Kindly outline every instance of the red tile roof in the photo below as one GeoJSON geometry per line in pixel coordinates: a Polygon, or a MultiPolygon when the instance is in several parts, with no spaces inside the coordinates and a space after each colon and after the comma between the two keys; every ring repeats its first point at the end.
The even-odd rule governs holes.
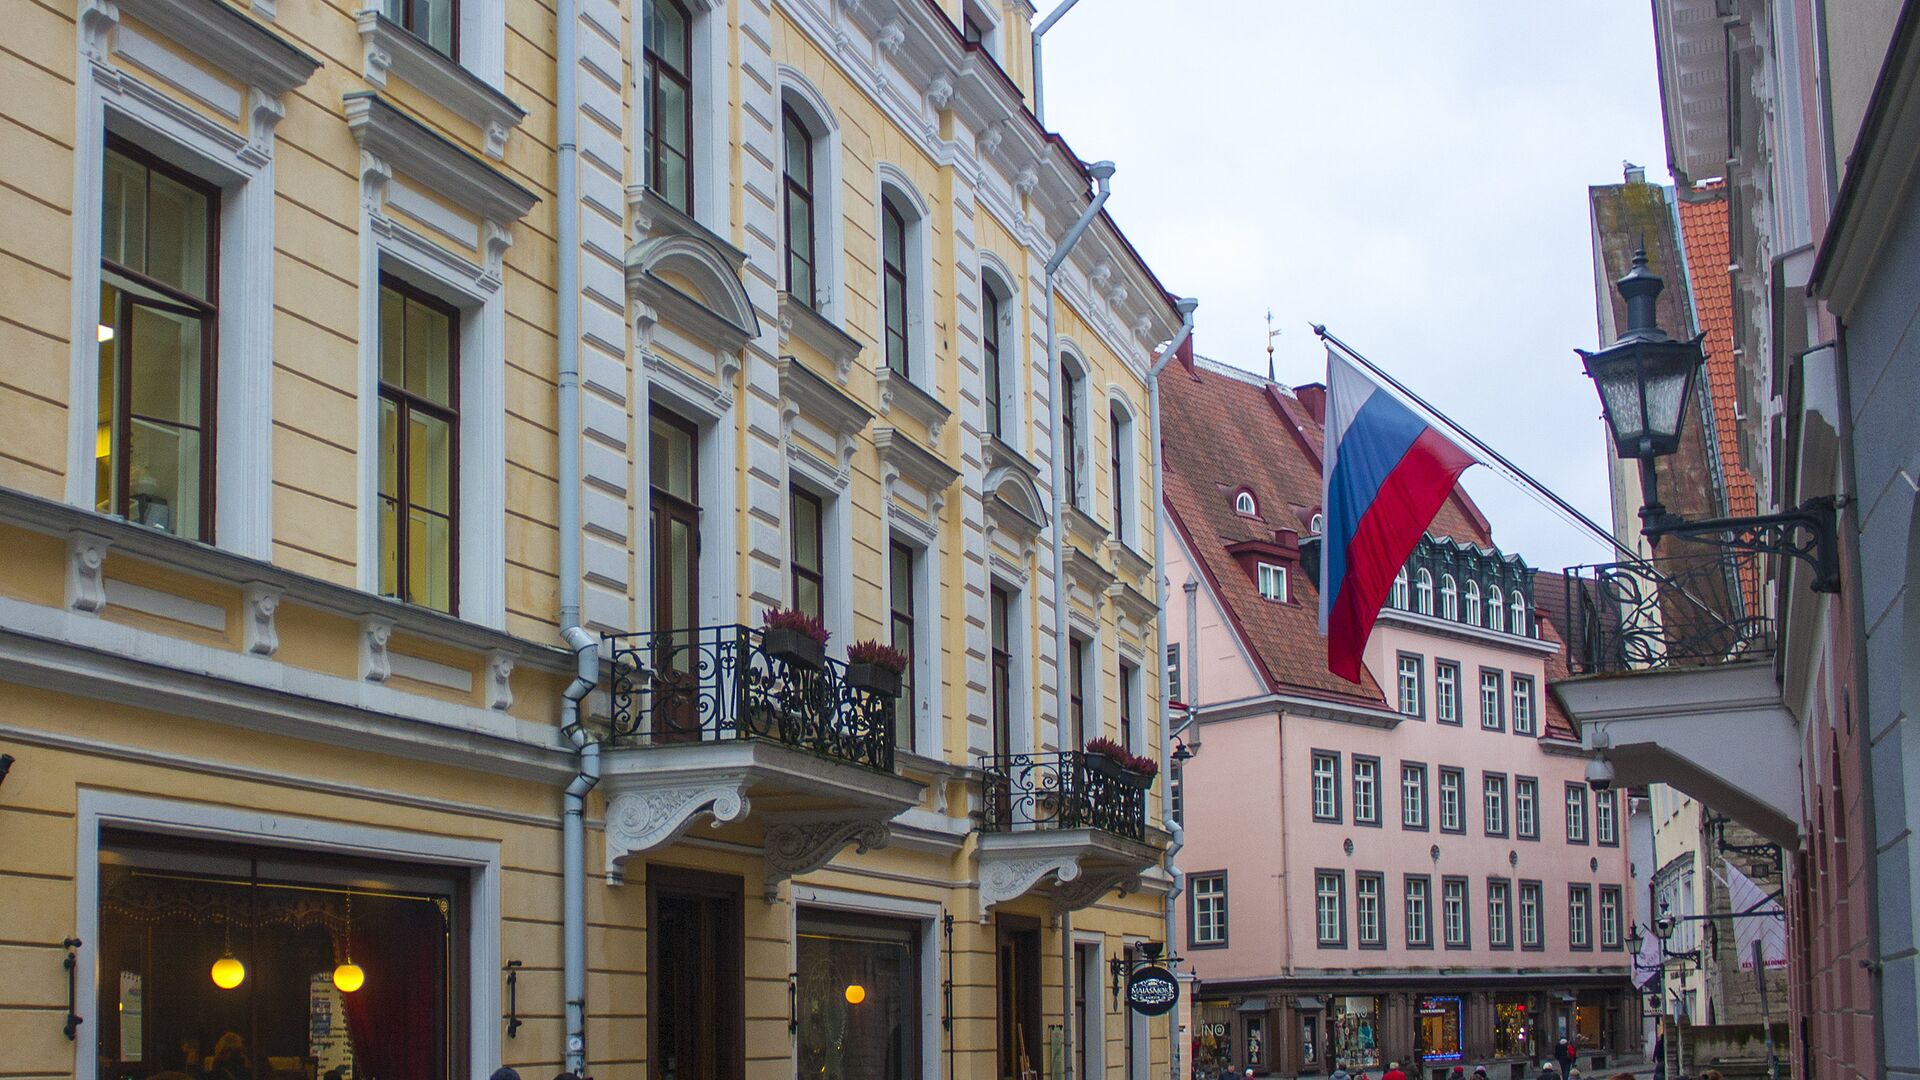
{"type": "Polygon", "coordinates": [[[1757,513],[1754,481],[1743,464],[1737,427],[1738,391],[1734,347],[1734,301],[1730,271],[1729,202],[1723,185],[1699,189],[1677,202],[1687,271],[1699,331],[1704,331],[1707,373],[1706,388],[1710,396],[1715,423],[1715,434],[1725,482],[1728,513],[1739,517],[1757,513]]]}

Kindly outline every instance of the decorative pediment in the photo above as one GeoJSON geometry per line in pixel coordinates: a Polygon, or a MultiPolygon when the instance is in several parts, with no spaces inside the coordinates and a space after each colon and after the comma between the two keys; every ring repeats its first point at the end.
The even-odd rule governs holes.
{"type": "Polygon", "coordinates": [[[944,502],[945,493],[959,475],[957,471],[896,428],[889,426],[875,427],[872,438],[881,462],[883,480],[889,501],[893,498],[895,479],[903,477],[925,491],[934,505],[935,513],[944,502]]]}
{"type": "Polygon", "coordinates": [[[641,317],[644,322],[670,321],[726,352],[736,351],[759,334],[759,321],[739,275],[746,258],[736,250],[719,245],[705,236],[683,233],[650,237],[633,245],[625,256],[628,296],[646,308],[641,317]],[[668,278],[687,283],[685,290],[668,278]]]}
{"type": "Polygon", "coordinates": [[[392,75],[425,93],[457,115],[480,128],[486,157],[501,161],[510,131],[524,120],[525,110],[453,59],[429,45],[380,12],[378,8],[360,10],[355,20],[363,43],[363,75],[374,87],[384,89],[392,75]]]}
{"type": "Polygon", "coordinates": [[[1136,635],[1144,635],[1154,627],[1159,610],[1155,601],[1123,581],[1116,581],[1107,587],[1107,595],[1114,602],[1123,621],[1136,635]]]}
{"type": "Polygon", "coordinates": [[[1070,586],[1084,596],[1089,606],[1097,610],[1110,596],[1109,590],[1119,582],[1114,574],[1101,565],[1097,559],[1076,547],[1069,545],[1063,551],[1063,561],[1070,586]]]}
{"type": "Polygon", "coordinates": [[[1135,579],[1144,577],[1152,571],[1152,562],[1130,545],[1116,537],[1110,537],[1106,542],[1107,551],[1120,573],[1135,579]]]}
{"type": "Polygon", "coordinates": [[[855,446],[855,439],[873,418],[873,414],[853,398],[828,380],[814,373],[795,357],[782,355],[775,360],[781,387],[781,415],[783,434],[790,434],[797,423],[806,423],[816,431],[808,433],[834,449],[839,469],[844,470],[850,462],[855,446]]]}
{"type": "Polygon", "coordinates": [[[810,306],[783,291],[779,295],[779,313],[781,342],[784,347],[790,338],[797,338],[818,352],[835,365],[836,380],[843,385],[847,382],[852,366],[864,348],[861,342],[848,334],[810,306]]]}
{"type": "Polygon", "coordinates": [[[1085,544],[1096,547],[1104,544],[1108,536],[1106,528],[1095,519],[1077,506],[1069,505],[1064,508],[1064,515],[1068,535],[1085,544]]]}
{"type": "Polygon", "coordinates": [[[986,512],[991,526],[1016,538],[1023,547],[1032,544],[1049,520],[1045,502],[1033,480],[1023,471],[1010,466],[1003,466],[988,473],[984,484],[986,512]]]}
{"type": "Polygon", "coordinates": [[[356,91],[343,95],[347,122],[363,153],[362,171],[388,175],[398,172],[414,179],[426,191],[474,214],[500,232],[527,214],[539,202],[538,197],[481,159],[465,151],[401,111],[372,91],[356,91]]]}
{"type": "Polygon", "coordinates": [[[927,428],[929,442],[937,443],[944,424],[952,412],[927,390],[906,377],[883,365],[875,369],[876,386],[882,413],[890,416],[898,412],[919,422],[927,428]]]}

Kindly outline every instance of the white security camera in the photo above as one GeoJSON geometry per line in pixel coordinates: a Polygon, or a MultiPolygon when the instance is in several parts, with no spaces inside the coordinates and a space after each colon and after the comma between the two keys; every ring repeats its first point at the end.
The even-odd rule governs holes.
{"type": "Polygon", "coordinates": [[[1584,774],[1589,787],[1596,791],[1609,791],[1615,782],[1615,770],[1610,760],[1605,757],[1595,757],[1589,761],[1584,774]]]}

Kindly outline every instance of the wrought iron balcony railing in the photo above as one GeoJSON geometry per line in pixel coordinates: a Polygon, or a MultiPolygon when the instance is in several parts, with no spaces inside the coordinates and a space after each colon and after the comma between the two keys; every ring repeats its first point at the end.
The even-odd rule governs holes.
{"type": "Polygon", "coordinates": [[[818,667],[776,656],[764,647],[762,631],[738,624],[605,637],[613,650],[612,734],[617,743],[665,745],[724,740],[763,739],[836,760],[892,773],[895,762],[895,700],[890,696],[858,688],[847,681],[845,663],[827,658],[818,667]]]}
{"type": "Polygon", "coordinates": [[[989,833],[1034,830],[1098,829],[1134,841],[1146,840],[1146,786],[1088,763],[1090,755],[1081,751],[983,756],[979,762],[984,773],[982,830],[989,833]]]}
{"type": "Polygon", "coordinates": [[[1764,555],[1755,552],[1694,548],[1669,543],[1663,547],[1679,549],[1644,562],[1573,567],[1565,572],[1568,664],[1573,674],[1584,674],[1710,666],[1773,655],[1775,622],[1765,611],[1764,555]]]}

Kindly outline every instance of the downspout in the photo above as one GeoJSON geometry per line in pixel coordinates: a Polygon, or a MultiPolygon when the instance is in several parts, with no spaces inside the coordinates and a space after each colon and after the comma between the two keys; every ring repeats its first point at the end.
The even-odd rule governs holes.
{"type": "MultiPolygon", "coordinates": [[[[1184,827],[1174,818],[1169,794],[1172,781],[1172,688],[1165,687],[1167,618],[1166,609],[1165,545],[1168,534],[1163,486],[1159,375],[1192,333],[1198,300],[1184,297],[1176,305],[1183,319],[1178,332],[1154,358],[1148,371],[1150,445],[1152,452],[1152,494],[1155,511],[1155,571],[1156,647],[1159,651],[1161,722],[1161,760],[1168,776],[1162,787],[1163,826],[1172,838],[1162,860],[1172,883],[1163,916],[1165,955],[1176,955],[1174,903],[1183,892],[1184,878],[1173,859],[1183,845],[1184,827]]],[[[1181,1056],[1176,1019],[1169,1019],[1170,1076],[1177,1080],[1181,1075],[1181,1056]]],[[[1177,962],[1171,968],[1177,976],[1177,962]]]]}
{"type": "Polygon", "coordinates": [[[556,0],[557,112],[557,323],[559,607],[560,636],[576,655],[576,674],[562,694],[561,730],[578,755],[578,772],[565,790],[562,815],[563,851],[563,990],[565,1023],[564,1070],[576,1076],[586,1075],[586,973],[585,800],[600,778],[600,743],[580,724],[580,703],[599,682],[598,638],[581,626],[580,523],[580,371],[578,345],[578,230],[577,79],[578,57],[576,0],[556,0]]]}
{"type": "MultiPolygon", "coordinates": [[[[1056,733],[1064,735],[1065,709],[1070,697],[1066,593],[1064,575],[1066,542],[1064,516],[1061,410],[1062,369],[1055,338],[1055,274],[1110,197],[1109,181],[1116,167],[1107,160],[1087,166],[1096,184],[1096,195],[1057,246],[1045,267],[1047,303],[1047,331],[1046,340],[1050,385],[1052,451],[1051,458],[1052,516],[1054,535],[1052,568],[1056,669],[1056,733]]],[[[1067,1049],[1064,1068],[1066,1080],[1072,1080],[1074,1026],[1071,915],[1061,915],[1062,948],[1065,962],[1062,982],[1063,1040],[1067,1049]]],[[[1042,25],[1049,25],[1074,0],[1070,0],[1042,25]]]]}
{"type": "Polygon", "coordinates": [[[1077,4],[1079,0],[1064,0],[1059,6],[1034,27],[1030,35],[1031,45],[1033,95],[1035,120],[1044,127],[1044,102],[1042,68],[1042,37],[1062,17],[1077,4]]]}

